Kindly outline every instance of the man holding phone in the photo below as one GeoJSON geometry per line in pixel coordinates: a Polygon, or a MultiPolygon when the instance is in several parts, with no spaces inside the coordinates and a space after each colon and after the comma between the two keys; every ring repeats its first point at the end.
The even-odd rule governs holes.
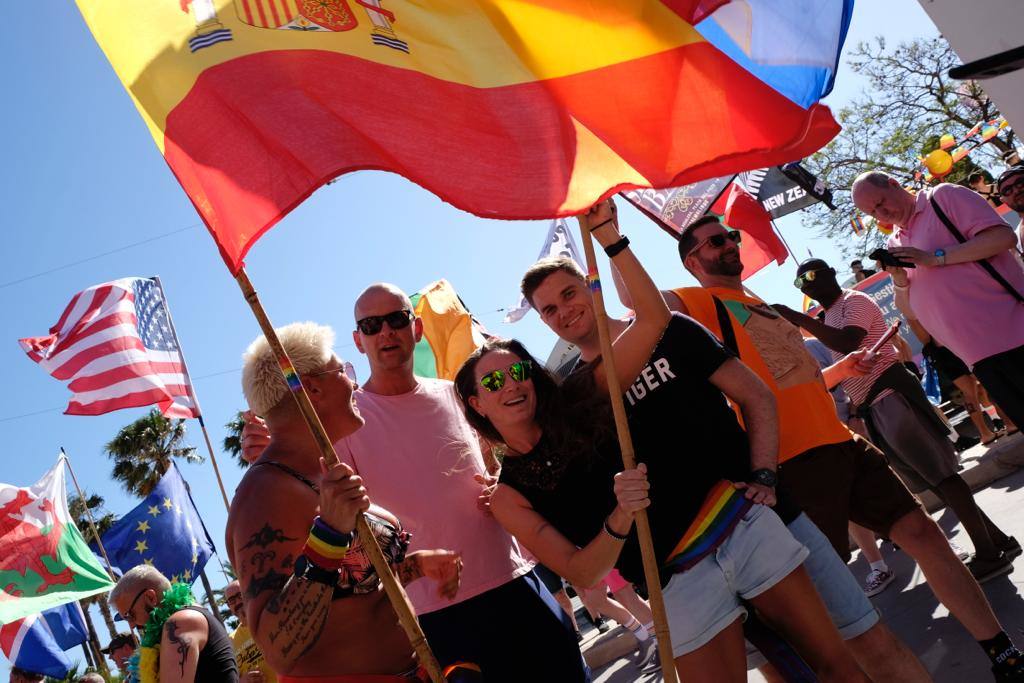
{"type": "MultiPolygon", "coordinates": [[[[889,253],[898,260],[915,264],[913,269],[889,265],[884,268],[891,273],[896,290],[896,304],[910,317],[918,319],[941,344],[963,359],[990,394],[1016,424],[1024,424],[1024,269],[1016,250],[1017,238],[1013,231],[978,193],[949,183],[911,195],[894,177],[874,170],[859,176],[852,186],[852,199],[860,211],[898,227],[889,240],[889,253]]],[[[1012,183],[1004,177],[999,184],[1010,196],[1012,183]]]]}
{"type": "Polygon", "coordinates": [[[959,517],[974,545],[977,554],[967,565],[979,584],[1013,571],[1012,558],[1021,555],[1021,548],[1015,539],[1006,535],[979,508],[968,485],[958,473],[958,461],[945,424],[932,408],[918,380],[902,365],[892,343],[882,343],[889,331],[880,308],[871,297],[859,291],[842,289],[836,278],[836,271],[821,259],[809,259],[799,265],[795,285],[802,293],[820,303],[825,309],[824,322],[779,305],[773,307],[790,322],[805,329],[831,349],[835,360],[860,349],[871,349],[879,359],[869,374],[843,379],[842,386],[850,398],[856,414],[864,419],[873,443],[884,452],[890,464],[915,495],[930,489],[959,517]]]}

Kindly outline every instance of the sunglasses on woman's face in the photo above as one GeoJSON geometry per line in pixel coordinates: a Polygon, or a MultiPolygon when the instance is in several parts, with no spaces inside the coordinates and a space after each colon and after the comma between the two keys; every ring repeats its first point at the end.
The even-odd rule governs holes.
{"type": "Polygon", "coordinates": [[[532,362],[528,360],[521,360],[512,364],[505,370],[495,370],[481,377],[480,382],[481,386],[489,392],[499,391],[505,384],[507,377],[518,383],[530,379],[532,367],[532,362]]]}
{"type": "Polygon", "coordinates": [[[737,245],[741,244],[741,233],[737,230],[732,230],[722,233],[717,233],[710,236],[698,243],[689,253],[692,254],[701,248],[706,244],[709,244],[716,248],[721,248],[726,244],[727,240],[732,242],[737,245]]]}
{"type": "Polygon", "coordinates": [[[382,315],[366,317],[357,321],[356,324],[359,331],[366,335],[371,336],[380,333],[383,323],[387,323],[390,328],[394,330],[403,329],[408,326],[415,316],[412,312],[407,309],[402,309],[382,315]]]}

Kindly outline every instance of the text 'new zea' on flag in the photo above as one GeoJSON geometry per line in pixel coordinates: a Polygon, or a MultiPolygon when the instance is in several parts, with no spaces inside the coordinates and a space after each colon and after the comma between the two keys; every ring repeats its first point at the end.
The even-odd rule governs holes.
{"type": "Polygon", "coordinates": [[[69,515],[66,500],[64,463],[61,457],[55,466],[31,487],[22,487],[0,483],[0,625],[76,600],[110,590],[113,583],[98,562],[69,515]]]}
{"type": "Polygon", "coordinates": [[[134,567],[145,563],[154,566],[171,581],[193,583],[214,551],[214,546],[194,504],[185,482],[176,466],[172,463],[166,473],[143,501],[120,519],[102,536],[103,543],[112,564],[117,571],[123,573],[134,567]]]}
{"type": "Polygon", "coordinates": [[[414,350],[414,373],[419,376],[452,380],[469,354],[484,343],[486,334],[482,327],[472,316],[450,283],[443,279],[428,285],[410,297],[414,312],[422,321],[423,333],[414,350]]]}
{"type": "Polygon", "coordinates": [[[78,602],[72,602],[0,626],[0,649],[12,664],[18,668],[64,680],[73,666],[65,651],[86,641],[88,634],[81,607],[78,602]]]}
{"type": "Polygon", "coordinates": [[[236,273],[253,241],[323,183],[350,170],[379,169],[399,173],[460,208],[488,218],[538,219],[572,215],[620,189],[666,187],[799,159],[820,148],[840,130],[829,110],[816,102],[829,84],[851,3],[828,0],[570,0],[425,0],[419,3],[362,0],[76,0],[84,18],[138,108],[166,160],[213,235],[229,268],[236,273]],[[816,42],[811,62],[769,34],[787,20],[793,24],[783,35],[816,42]],[[800,23],[815,20],[813,33],[800,23]]]}

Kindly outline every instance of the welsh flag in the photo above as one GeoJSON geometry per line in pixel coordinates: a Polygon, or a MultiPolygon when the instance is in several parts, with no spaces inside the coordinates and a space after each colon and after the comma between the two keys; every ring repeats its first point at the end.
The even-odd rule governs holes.
{"type": "Polygon", "coordinates": [[[91,551],[70,517],[67,507],[63,458],[59,458],[54,467],[32,486],[24,487],[0,483],[0,624],[5,624],[56,606],[110,590],[114,585],[91,551]]]}
{"type": "Polygon", "coordinates": [[[419,376],[452,380],[469,354],[484,343],[486,333],[483,328],[472,316],[448,280],[441,279],[428,285],[410,297],[415,314],[423,320],[424,334],[414,349],[414,373],[419,376]]]}

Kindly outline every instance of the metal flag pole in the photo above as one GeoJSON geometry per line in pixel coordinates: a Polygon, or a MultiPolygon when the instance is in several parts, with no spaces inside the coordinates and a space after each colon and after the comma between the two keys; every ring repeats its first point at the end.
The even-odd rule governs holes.
{"type": "MultiPolygon", "coordinates": [[[[269,319],[245,271],[242,267],[236,275],[236,280],[277,360],[288,387],[325,461],[332,465],[340,462],[334,447],[269,319]]],[[[445,679],[439,664],[434,656],[418,623],[404,591],[392,572],[364,516],[361,512],[356,518],[356,532],[361,541],[409,640],[419,657],[420,664],[430,676],[433,683],[444,683],[445,679]]]]}
{"type": "Polygon", "coordinates": [[[212,444],[205,423],[195,389],[190,377],[182,346],[178,337],[170,310],[168,301],[159,276],[154,276],[153,279],[156,283],[161,295],[171,331],[181,359],[183,372],[193,401],[195,405],[197,416],[210,457],[226,510],[230,511],[230,502],[225,489],[212,444]]]}
{"type": "MultiPolygon", "coordinates": [[[[602,294],[593,243],[589,228],[589,219],[585,214],[578,217],[588,271],[588,280],[593,296],[595,319],[598,328],[601,351],[623,464],[626,469],[633,469],[637,466],[627,417],[625,411],[621,386],[616,372],[607,315],[602,294]]],[[[665,683],[678,683],[668,623],[661,588],[661,581],[646,510],[635,512],[635,521],[650,604],[652,610],[662,672],[665,683]]]]}

